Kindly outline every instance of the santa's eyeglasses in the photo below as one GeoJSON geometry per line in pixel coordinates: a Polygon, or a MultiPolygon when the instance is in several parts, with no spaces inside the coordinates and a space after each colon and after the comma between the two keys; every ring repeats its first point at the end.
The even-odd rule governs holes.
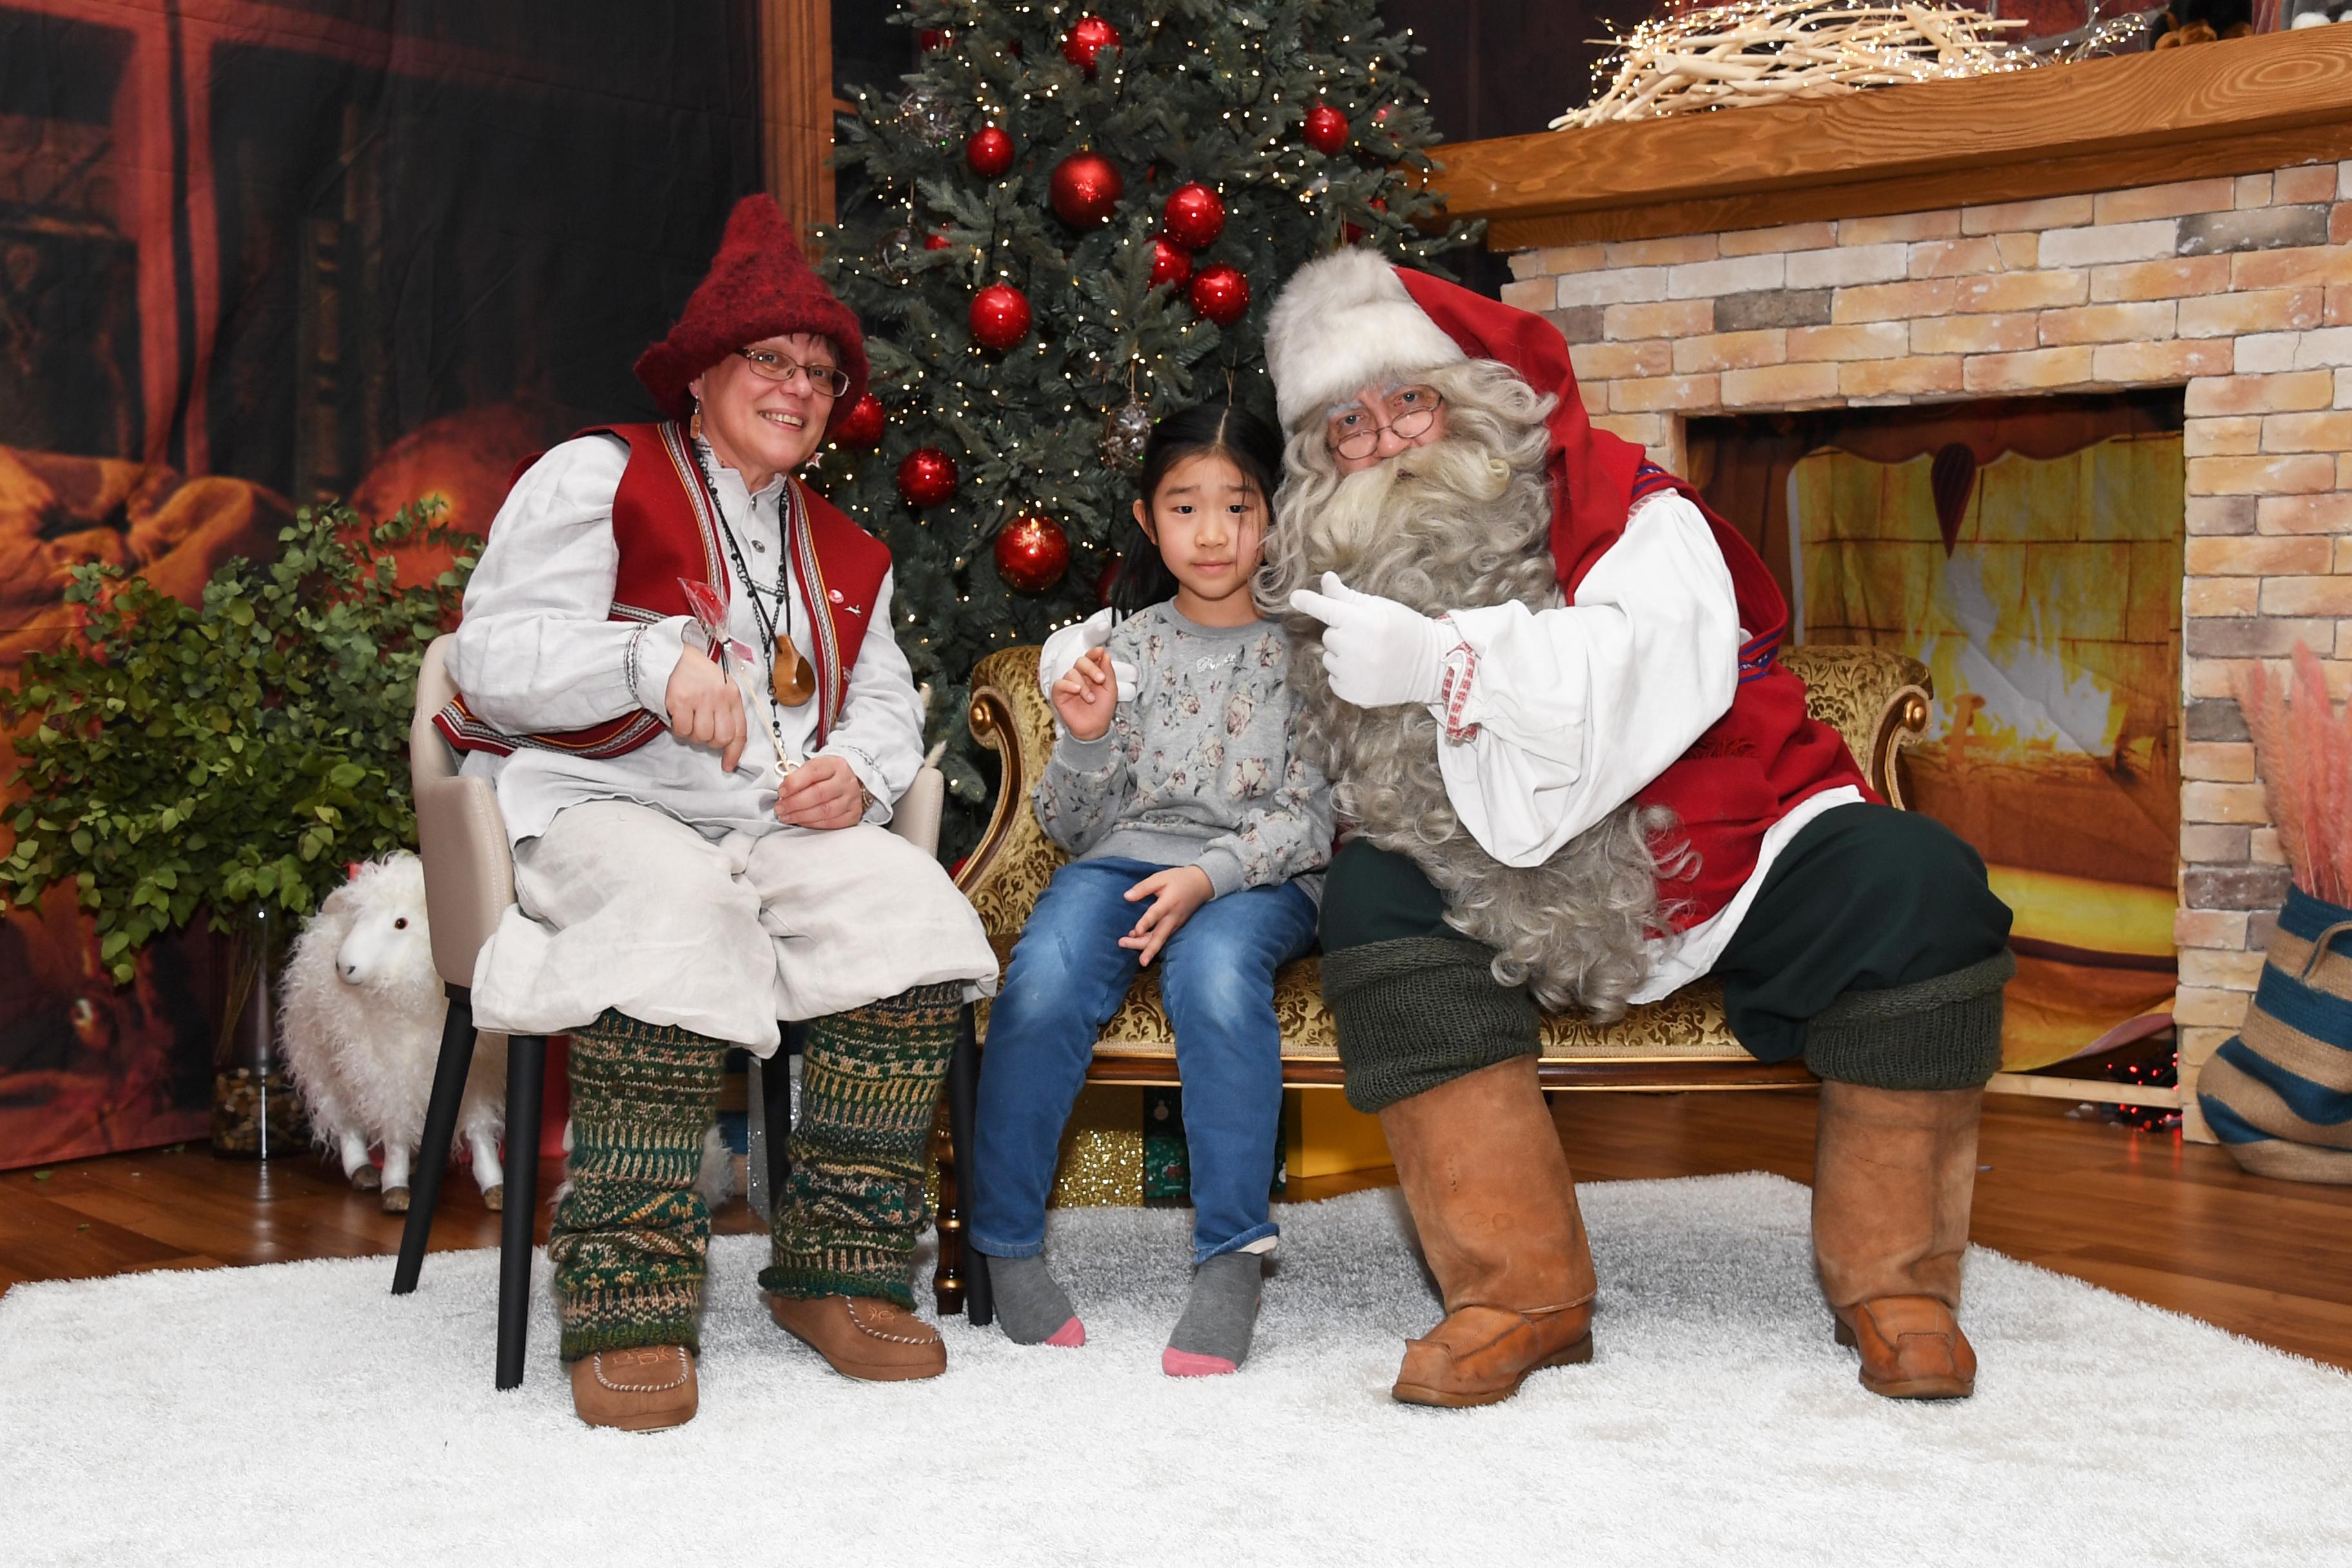
{"type": "Polygon", "coordinates": [[[850,384],[849,375],[832,365],[804,365],[772,351],[744,348],[734,351],[751,364],[754,374],[766,380],[790,386],[796,377],[805,374],[811,392],[835,398],[845,395],[850,384]]]}
{"type": "Polygon", "coordinates": [[[1372,456],[1378,449],[1382,432],[1391,432],[1402,441],[1411,442],[1426,434],[1445,405],[1444,397],[1425,384],[1399,387],[1381,399],[1386,418],[1376,420],[1370,410],[1360,404],[1330,419],[1327,433],[1327,449],[1339,458],[1353,461],[1372,456]]]}

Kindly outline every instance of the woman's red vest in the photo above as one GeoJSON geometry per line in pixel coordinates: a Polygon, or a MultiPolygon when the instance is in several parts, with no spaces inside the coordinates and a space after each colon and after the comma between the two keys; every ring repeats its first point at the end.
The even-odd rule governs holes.
{"type": "Polygon", "coordinates": [[[1673,810],[1681,824],[1669,844],[1685,843],[1699,857],[1695,874],[1661,889],[1675,909],[1673,926],[1685,931],[1719,914],[1754,872],[1765,833],[1802,801],[1834,787],[1854,785],[1870,800],[1877,799],[1837,731],[1810,716],[1803,680],[1777,661],[1788,618],[1787,604],[1761,557],[1741,534],[1709,508],[1695,487],[1646,461],[1641,447],[1591,426],[1577,387],[1566,340],[1549,321],[1403,267],[1396,272],[1411,297],[1470,357],[1504,363],[1538,391],[1555,394],[1549,466],[1553,493],[1552,554],[1570,604],[1585,576],[1622,535],[1633,503],[1670,488],[1692,502],[1706,520],[1730,574],[1745,642],[1740,649],[1738,682],[1731,709],[1635,798],[1673,810]]]}
{"type": "MultiPolygon", "coordinates": [[[[613,528],[620,553],[611,620],[647,624],[691,614],[680,579],[726,585],[731,581],[714,504],[684,429],[676,422],[602,426],[580,434],[611,436],[626,443],[630,455],[613,505],[613,528]]],[[[838,510],[788,476],[783,521],[785,542],[806,624],[815,628],[814,655],[819,705],[815,743],[821,745],[841,712],[849,679],[891,561],[887,546],[861,530],[838,510]]],[[[506,755],[527,746],[605,760],[635,751],[666,728],[655,713],[643,710],[579,731],[509,734],[494,729],[470,711],[460,694],[434,717],[435,725],[454,747],[506,755]]]]}

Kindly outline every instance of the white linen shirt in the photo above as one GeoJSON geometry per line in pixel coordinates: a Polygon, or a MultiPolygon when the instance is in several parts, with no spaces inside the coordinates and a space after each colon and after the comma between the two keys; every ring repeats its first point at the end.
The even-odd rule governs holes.
{"type": "MultiPolygon", "coordinates": [[[[1476,672],[1457,723],[1478,726],[1471,739],[1439,742],[1439,761],[1449,800],[1480,846],[1497,860],[1518,868],[1538,865],[1650,784],[1729,710],[1738,688],[1741,629],[1731,577],[1705,517],[1688,500],[1668,491],[1637,503],[1618,542],[1600,557],[1579,585],[1576,604],[1535,611],[1517,603],[1451,612],[1450,619],[1476,658],[1476,672]]],[[[1754,871],[1721,912],[1688,931],[1650,942],[1650,975],[1631,1000],[1654,1002],[1712,968],[1736,931],[1780,848],[1822,811],[1864,800],[1859,791],[1846,786],[1810,797],[1767,831],[1754,871]]]]}
{"type": "MultiPolygon", "coordinates": [[[[610,618],[620,558],[611,514],[629,451],[616,437],[589,435],[553,447],[518,480],[497,515],[467,590],[449,662],[452,677],[476,715],[507,733],[581,730],[646,708],[667,723],[665,692],[693,619],[682,616],[643,626],[610,618]],[[637,639],[633,690],[628,651],[637,639]]],[[[484,751],[466,753],[464,774],[493,780],[511,841],[539,837],[562,808],[589,800],[626,799],[668,813],[715,841],[734,831],[757,837],[783,828],[773,811],[778,784],[769,721],[777,717],[786,747],[804,757],[817,724],[817,700],[778,711],[768,702],[763,664],[744,700],[749,736],[736,770],[722,772],[718,750],[681,742],[667,729],[633,752],[604,761],[527,746],[504,758],[484,751]]],[[[922,709],[891,629],[892,574],[883,578],[835,724],[818,753],[842,756],[875,799],[864,820],[880,825],[922,766],[922,709]]],[[[785,479],[779,475],[755,496],[698,441],[720,507],[773,620],[785,479]]],[[[745,584],[730,558],[730,634],[758,652],[767,645],[745,584]]],[[[812,631],[795,587],[784,606],[793,643],[814,663],[812,631]]]]}

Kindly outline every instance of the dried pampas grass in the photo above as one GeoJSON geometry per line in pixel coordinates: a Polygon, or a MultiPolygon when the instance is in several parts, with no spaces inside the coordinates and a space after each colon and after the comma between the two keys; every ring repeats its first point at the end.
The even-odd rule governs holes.
{"type": "Polygon", "coordinates": [[[2352,905],[2352,702],[2339,715],[2331,705],[2320,660],[2299,640],[2294,649],[2292,675],[2275,676],[2257,663],[2238,682],[2239,700],[2254,746],[2257,770],[2264,784],[2272,816],[2296,885],[2308,894],[2337,905],[2352,905]]]}

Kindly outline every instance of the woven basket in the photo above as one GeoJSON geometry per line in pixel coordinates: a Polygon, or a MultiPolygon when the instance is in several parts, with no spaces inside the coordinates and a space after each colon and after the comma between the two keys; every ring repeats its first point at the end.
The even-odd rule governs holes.
{"type": "Polygon", "coordinates": [[[2266,965],[2242,1028],[2206,1063],[2198,1079],[2198,1101],[2210,1128],[2245,1171],[2265,1176],[2352,1185],[2352,910],[2291,889],[2268,950],[2266,965]]]}

